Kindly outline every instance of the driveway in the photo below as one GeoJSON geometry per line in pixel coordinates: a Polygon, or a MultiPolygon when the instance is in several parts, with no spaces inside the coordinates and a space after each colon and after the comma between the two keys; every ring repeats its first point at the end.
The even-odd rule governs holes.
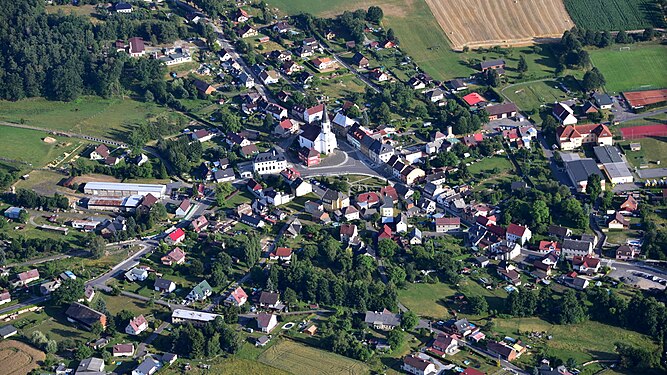
{"type": "Polygon", "coordinates": [[[146,347],[152,343],[158,336],[163,330],[170,326],[170,323],[166,322],[162,322],[158,328],[145,339],[138,347],[135,353],[134,358],[142,358],[146,353],[147,355],[146,347]]]}

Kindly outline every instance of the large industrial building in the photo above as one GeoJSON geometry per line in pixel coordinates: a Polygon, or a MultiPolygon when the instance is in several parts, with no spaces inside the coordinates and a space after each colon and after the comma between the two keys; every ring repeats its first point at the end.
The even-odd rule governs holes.
{"type": "Polygon", "coordinates": [[[138,195],[145,196],[150,194],[159,199],[164,198],[167,192],[167,188],[166,185],[152,184],[117,183],[101,182],[89,182],[85,184],[84,192],[85,194],[99,196],[122,197],[126,197],[134,195],[138,195]]]}
{"type": "Polygon", "coordinates": [[[613,146],[598,146],[593,148],[593,150],[598,161],[602,164],[602,168],[609,181],[614,184],[631,183],[634,181],[634,177],[626,164],[617,148],[613,146]]]}

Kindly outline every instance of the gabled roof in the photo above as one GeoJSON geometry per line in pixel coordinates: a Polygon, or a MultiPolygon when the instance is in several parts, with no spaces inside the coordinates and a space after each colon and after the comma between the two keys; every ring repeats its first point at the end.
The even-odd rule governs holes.
{"type": "Polygon", "coordinates": [[[237,288],[233,290],[230,294],[230,297],[234,299],[238,304],[242,303],[245,299],[246,301],[248,297],[246,293],[241,287],[237,287],[237,288]]]}
{"type": "Polygon", "coordinates": [[[507,229],[506,233],[520,237],[522,237],[525,233],[527,229],[526,227],[512,223],[507,227],[507,229]]]}
{"type": "Polygon", "coordinates": [[[256,316],[257,325],[261,328],[268,328],[271,322],[275,317],[275,315],[266,313],[261,313],[256,316]]]}
{"type": "Polygon", "coordinates": [[[130,320],[129,324],[135,332],[140,330],[142,326],[146,325],[146,327],[148,323],[147,321],[143,315],[139,315],[139,316],[134,318],[130,320]]]}
{"type": "Polygon", "coordinates": [[[170,280],[162,278],[158,278],[155,280],[154,287],[161,289],[169,289],[174,282],[170,280]]]}
{"type": "Polygon", "coordinates": [[[279,302],[279,293],[272,292],[262,291],[259,298],[259,303],[273,305],[279,302]]]}
{"type": "Polygon", "coordinates": [[[185,236],[185,232],[180,228],[178,228],[170,233],[168,236],[172,241],[177,241],[184,236],[185,236]]]}
{"type": "Polygon", "coordinates": [[[291,248],[283,247],[277,247],[271,254],[271,256],[282,257],[290,257],[292,254],[292,250],[291,248]]]}
{"type": "Polygon", "coordinates": [[[600,259],[591,257],[592,256],[575,256],[572,258],[572,262],[573,266],[577,266],[589,268],[596,268],[598,267],[600,263],[600,259]]]}

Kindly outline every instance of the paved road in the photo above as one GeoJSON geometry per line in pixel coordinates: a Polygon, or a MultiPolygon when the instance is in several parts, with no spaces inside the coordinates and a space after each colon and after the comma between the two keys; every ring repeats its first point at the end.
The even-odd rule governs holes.
{"type": "Polygon", "coordinates": [[[162,331],[170,326],[170,322],[163,322],[160,326],[145,339],[138,347],[135,353],[134,358],[142,358],[146,353],[147,355],[146,347],[152,343],[158,336],[162,331]]]}
{"type": "Polygon", "coordinates": [[[13,311],[21,309],[28,306],[44,302],[49,299],[50,299],[50,296],[43,296],[39,297],[34,297],[19,303],[3,308],[0,309],[0,315],[3,314],[13,311]]]}
{"type": "Polygon", "coordinates": [[[86,282],[86,286],[92,286],[95,288],[103,290],[107,292],[111,290],[106,284],[111,279],[116,277],[138,264],[140,259],[146,254],[154,249],[156,243],[142,242],[136,242],[141,248],[141,250],[131,255],[116,265],[110,270],[102,275],[90,280],[86,282]]]}

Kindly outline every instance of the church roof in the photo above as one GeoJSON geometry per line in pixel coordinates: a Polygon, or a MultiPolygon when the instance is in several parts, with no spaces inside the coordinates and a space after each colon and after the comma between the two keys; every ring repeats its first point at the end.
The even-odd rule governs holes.
{"type": "Polygon", "coordinates": [[[321,129],[318,125],[312,124],[310,124],[305,126],[301,129],[303,130],[300,136],[312,142],[314,142],[318,137],[321,131],[321,129]]]}

